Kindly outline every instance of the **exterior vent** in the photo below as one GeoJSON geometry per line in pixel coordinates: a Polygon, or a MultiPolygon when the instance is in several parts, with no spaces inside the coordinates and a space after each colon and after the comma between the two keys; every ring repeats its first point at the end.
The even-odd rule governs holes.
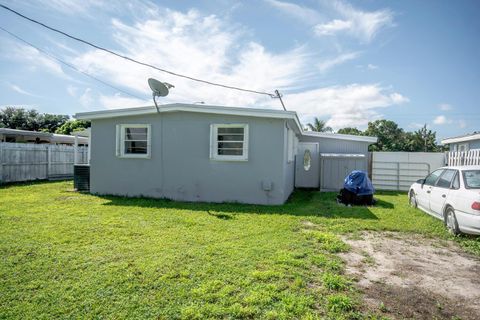
{"type": "Polygon", "coordinates": [[[90,166],[88,165],[74,165],[74,189],[78,191],[89,191],[90,185],[90,166]]]}

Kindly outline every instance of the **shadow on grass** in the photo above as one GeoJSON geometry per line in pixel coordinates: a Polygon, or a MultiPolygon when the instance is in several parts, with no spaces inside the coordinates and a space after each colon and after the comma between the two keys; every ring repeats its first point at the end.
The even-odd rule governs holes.
{"type": "MultiPolygon", "coordinates": [[[[236,203],[215,203],[193,202],[180,202],[164,199],[140,198],[131,198],[115,196],[99,196],[102,198],[109,201],[103,204],[109,206],[121,206],[126,207],[130,206],[151,208],[184,210],[197,211],[205,211],[210,215],[219,219],[228,220],[233,219],[235,214],[268,214],[302,216],[312,216],[330,218],[371,219],[378,220],[377,216],[372,212],[370,207],[363,206],[347,207],[336,202],[336,193],[329,192],[329,193],[310,190],[296,190],[284,205],[256,205],[236,203]]],[[[393,204],[383,200],[379,200],[375,206],[390,209],[394,208],[393,204]]]]}

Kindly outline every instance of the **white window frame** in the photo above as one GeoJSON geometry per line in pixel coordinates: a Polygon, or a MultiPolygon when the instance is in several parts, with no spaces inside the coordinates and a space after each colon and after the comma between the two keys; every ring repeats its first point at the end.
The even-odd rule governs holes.
{"type": "Polygon", "coordinates": [[[210,159],[220,161],[248,161],[249,137],[249,128],[248,124],[210,124],[210,159]],[[242,155],[218,155],[218,128],[244,128],[243,148],[242,155]]]}
{"type": "Polygon", "coordinates": [[[460,143],[462,144],[458,144],[458,151],[464,152],[468,152],[469,150],[469,143],[460,143]],[[464,150],[461,150],[462,149],[464,150]]]}
{"type": "Polygon", "coordinates": [[[151,158],[151,124],[121,124],[116,126],[116,156],[120,158],[128,158],[147,159],[151,158]],[[131,154],[125,153],[125,132],[127,128],[147,128],[147,154],[131,154]]]}

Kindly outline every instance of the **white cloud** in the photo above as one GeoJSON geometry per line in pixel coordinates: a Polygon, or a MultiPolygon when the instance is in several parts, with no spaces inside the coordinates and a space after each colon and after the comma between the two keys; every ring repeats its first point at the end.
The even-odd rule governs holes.
{"type": "Polygon", "coordinates": [[[438,107],[440,110],[445,111],[451,111],[453,108],[450,104],[444,103],[440,104],[439,103],[438,107]]]}
{"type": "Polygon", "coordinates": [[[453,122],[452,121],[447,119],[446,116],[442,115],[438,115],[440,116],[435,117],[433,121],[434,124],[439,125],[449,124],[453,122]]]}
{"type": "Polygon", "coordinates": [[[91,108],[93,103],[94,103],[94,98],[93,93],[91,88],[86,88],[82,95],[79,98],[80,103],[83,107],[87,108],[91,108]]]}
{"type": "Polygon", "coordinates": [[[78,92],[78,88],[74,86],[70,85],[68,85],[66,89],[69,95],[73,97],[76,97],[78,92]]]}
{"type": "Polygon", "coordinates": [[[99,98],[100,105],[105,108],[110,109],[125,108],[125,106],[134,107],[149,105],[153,104],[153,102],[140,100],[135,98],[125,97],[118,93],[113,95],[101,95],[99,98]]]}
{"type": "Polygon", "coordinates": [[[352,60],[356,58],[359,54],[358,52],[352,52],[350,53],[342,54],[334,58],[327,60],[325,60],[317,64],[318,70],[323,73],[334,67],[350,60],[352,60]]]}
{"type": "Polygon", "coordinates": [[[460,128],[464,129],[467,125],[467,122],[465,120],[461,119],[457,121],[458,124],[460,128]]]}
{"type": "MultiPolygon", "coordinates": [[[[212,81],[261,91],[266,90],[272,93],[274,89],[294,88],[311,76],[313,71],[308,69],[307,56],[304,48],[300,47],[278,54],[270,52],[257,42],[245,42],[242,34],[232,28],[224,21],[213,15],[205,16],[194,10],[185,13],[169,10],[163,10],[161,19],[154,18],[140,20],[131,27],[117,20],[113,20],[114,38],[123,54],[179,73],[212,81]]],[[[92,50],[75,58],[72,62],[80,69],[118,85],[150,96],[150,91],[146,82],[147,78],[152,77],[174,84],[175,88],[163,102],[180,101],[189,102],[201,100],[211,104],[238,105],[251,105],[271,99],[256,95],[202,84],[173,76],[140,66],[97,50],[92,50]]]]}
{"type": "Polygon", "coordinates": [[[368,64],[367,67],[367,69],[371,70],[375,70],[379,68],[377,65],[372,64],[368,64]]]}
{"type": "Polygon", "coordinates": [[[312,9],[292,3],[274,0],[264,0],[275,8],[283,12],[284,13],[294,17],[302,21],[310,24],[314,24],[318,22],[320,18],[320,16],[318,12],[312,9]]]}
{"type": "Polygon", "coordinates": [[[365,11],[355,8],[351,5],[345,2],[337,1],[334,4],[334,8],[342,18],[340,19],[334,19],[325,23],[317,24],[314,29],[316,34],[319,36],[335,35],[341,33],[345,33],[357,38],[365,42],[370,42],[381,29],[393,25],[393,13],[390,9],[385,9],[374,11],[365,11]]]}
{"type": "Polygon", "coordinates": [[[14,91],[21,94],[29,96],[37,96],[23,89],[17,85],[13,84],[9,84],[9,87],[14,91]]]}
{"type": "Polygon", "coordinates": [[[0,46],[3,47],[1,51],[3,56],[11,60],[20,61],[27,63],[30,69],[34,71],[38,69],[44,70],[50,73],[64,78],[68,76],[64,73],[60,64],[54,61],[47,57],[36,49],[32,47],[7,40],[4,40],[4,43],[0,46]],[[6,47],[9,50],[5,50],[6,47]]]}
{"type": "Polygon", "coordinates": [[[344,31],[348,30],[352,28],[352,21],[348,21],[344,20],[335,19],[325,24],[319,24],[315,26],[314,30],[317,35],[322,36],[329,35],[333,35],[339,32],[340,31],[344,31]]]}
{"type": "Polygon", "coordinates": [[[358,127],[364,126],[370,121],[380,118],[382,116],[377,110],[384,108],[402,104],[408,102],[407,98],[396,92],[390,93],[388,89],[383,88],[376,84],[353,84],[345,86],[334,86],[317,89],[295,94],[291,94],[285,97],[287,108],[293,108],[300,113],[302,119],[305,123],[310,121],[314,117],[331,117],[327,122],[327,125],[337,129],[349,126],[358,127]]]}

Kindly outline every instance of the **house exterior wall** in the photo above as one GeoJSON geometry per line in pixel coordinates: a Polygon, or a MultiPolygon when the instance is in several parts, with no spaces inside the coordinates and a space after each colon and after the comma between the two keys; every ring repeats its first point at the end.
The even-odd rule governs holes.
{"type": "Polygon", "coordinates": [[[220,115],[185,112],[173,112],[160,114],[99,119],[92,120],[91,169],[90,189],[92,193],[131,196],[143,196],[185,201],[226,202],[239,202],[261,204],[282,204],[294,188],[290,186],[289,168],[285,164],[285,120],[240,116],[220,115]],[[219,161],[210,159],[210,124],[240,123],[249,125],[249,142],[248,161],[219,161]],[[120,158],[116,156],[116,128],[117,124],[151,124],[151,159],[120,158]],[[271,185],[271,191],[266,190],[271,185]]]}
{"type": "Polygon", "coordinates": [[[369,142],[345,140],[321,137],[302,136],[299,142],[317,142],[319,145],[319,153],[350,154],[362,154],[365,156],[361,158],[327,157],[318,157],[320,171],[319,172],[320,190],[323,191],[338,191],[343,183],[343,181],[347,174],[354,170],[359,170],[368,171],[368,150],[369,142]]]}
{"type": "Polygon", "coordinates": [[[450,146],[450,151],[459,151],[459,146],[462,145],[466,145],[467,149],[466,147],[467,150],[474,149],[480,149],[480,140],[470,140],[472,141],[460,142],[456,143],[452,143],[448,146],[450,146]]]}

